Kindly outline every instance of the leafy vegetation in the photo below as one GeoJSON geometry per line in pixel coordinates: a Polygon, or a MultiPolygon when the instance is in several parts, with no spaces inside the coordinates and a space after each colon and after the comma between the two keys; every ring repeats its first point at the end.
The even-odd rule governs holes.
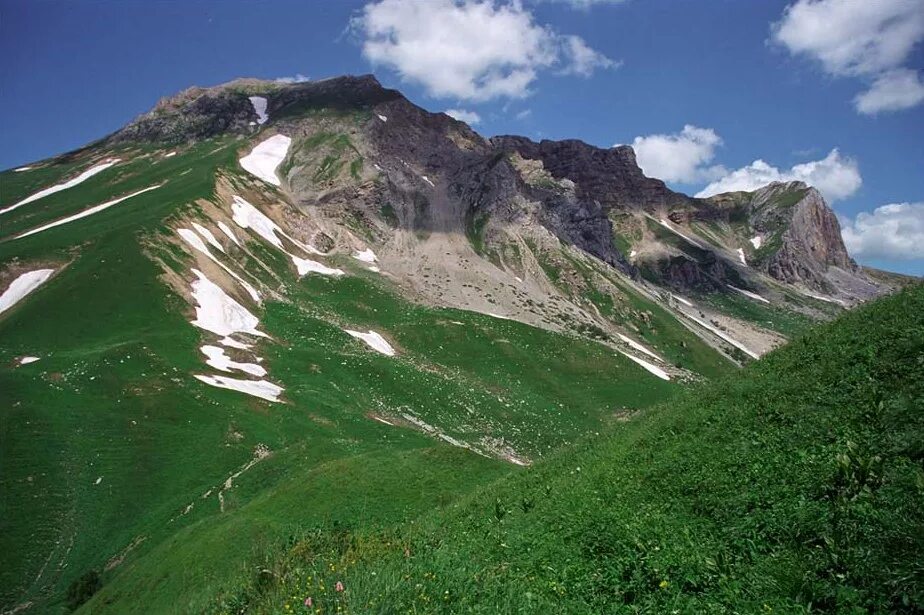
{"type": "Polygon", "coordinates": [[[370,613],[425,612],[468,613],[571,612],[785,613],[918,612],[924,608],[924,506],[924,474],[920,447],[924,437],[924,287],[920,286],[824,325],[730,378],[683,393],[670,403],[634,415],[607,435],[473,493],[458,505],[397,528],[374,530],[309,527],[280,552],[272,585],[243,591],[251,610],[279,613],[302,607],[307,598],[319,612],[370,613]]]}

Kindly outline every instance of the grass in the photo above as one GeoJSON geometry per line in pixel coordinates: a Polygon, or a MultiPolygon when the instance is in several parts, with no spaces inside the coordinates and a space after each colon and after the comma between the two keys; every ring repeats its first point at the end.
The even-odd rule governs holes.
{"type": "Polygon", "coordinates": [[[751,322],[779,333],[790,339],[803,333],[815,325],[817,321],[800,313],[761,303],[743,296],[730,289],[728,293],[703,293],[696,295],[697,299],[725,314],[751,322]]]}
{"type": "MultiPolygon", "coordinates": [[[[286,297],[260,309],[261,326],[273,337],[259,348],[274,381],[285,387],[286,404],[274,405],[199,383],[190,375],[209,372],[197,350],[204,338],[191,324],[192,309],[163,283],[151,253],[188,277],[189,257],[164,242],[173,235],[165,225],[178,216],[197,216],[195,201],[212,198],[216,169],[234,169],[239,141],[206,142],[163,160],[154,148],[124,151],[125,163],[78,186],[5,215],[0,261],[69,263],[54,279],[0,319],[0,422],[4,453],[0,459],[0,602],[4,610],[29,601],[36,612],[66,612],[68,588],[81,599],[101,584],[83,612],[201,611],[217,596],[233,597],[254,580],[253,557],[267,560],[303,528],[320,524],[386,528],[453,502],[476,486],[520,470],[511,463],[460,449],[411,429],[380,424],[367,416],[413,414],[451,437],[482,447],[491,444],[537,460],[585,434],[605,430],[621,407],[641,408],[667,398],[678,386],[657,380],[630,361],[598,344],[468,312],[428,308],[402,300],[383,278],[367,273],[335,280],[310,275],[298,281],[281,255],[254,242],[249,250],[273,271],[251,270],[286,297]],[[79,221],[19,240],[10,235],[162,180],[161,188],[79,221]],[[345,326],[380,330],[402,351],[398,359],[379,356],[341,330],[345,326]],[[220,511],[217,494],[227,477],[250,461],[259,445],[273,453],[236,479],[220,511]],[[41,356],[38,363],[14,368],[16,356],[41,356]]],[[[2,175],[4,205],[86,167],[83,160],[42,169],[39,182],[2,175]]],[[[233,259],[243,265],[256,262],[238,252],[233,259]]]]}
{"type": "Polygon", "coordinates": [[[919,286],[825,325],[733,376],[683,393],[668,404],[649,409],[606,435],[476,491],[451,508],[429,514],[400,527],[372,531],[315,526],[279,550],[271,583],[240,588],[251,612],[298,612],[309,595],[319,613],[497,613],[552,612],[802,613],[919,612],[924,608],[924,506],[920,443],[924,437],[924,287],[919,286]]]}

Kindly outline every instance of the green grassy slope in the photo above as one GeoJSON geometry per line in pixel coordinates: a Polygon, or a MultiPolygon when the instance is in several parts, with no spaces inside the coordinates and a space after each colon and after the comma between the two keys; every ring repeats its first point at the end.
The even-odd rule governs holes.
{"type": "Polygon", "coordinates": [[[375,532],[310,526],[274,559],[270,578],[242,586],[234,601],[216,596],[217,613],[248,604],[251,612],[307,612],[302,601],[311,596],[313,613],[541,613],[810,613],[920,612],[924,607],[924,288],[918,286],[855,311],[815,330],[730,377],[692,389],[616,428],[613,432],[474,493],[448,511],[424,517],[397,530],[375,532]]]}
{"type": "MultiPolygon", "coordinates": [[[[623,407],[642,408],[668,397],[679,387],[662,381],[600,344],[478,314],[416,305],[401,299],[385,278],[354,269],[351,275],[337,280],[308,275],[300,280],[278,254],[252,247],[274,270],[282,300],[268,300],[256,311],[271,340],[259,346],[271,379],[285,387],[285,404],[274,404],[200,383],[191,374],[210,372],[197,348],[206,338],[189,323],[193,310],[159,278],[163,272],[149,255],[171,253],[170,263],[188,278],[191,261],[177,249],[164,246],[172,219],[195,212],[197,199],[214,199],[214,177],[220,168],[235,172],[238,140],[206,142],[167,158],[151,148],[121,151],[124,162],[73,188],[19,208],[0,219],[0,263],[65,265],[56,276],[0,318],[0,611],[31,603],[30,612],[65,612],[67,588],[87,571],[98,571],[103,588],[85,609],[110,613],[200,611],[219,595],[231,599],[254,578],[254,561],[272,561],[278,549],[308,526],[386,528],[452,502],[475,487],[522,470],[516,465],[463,450],[405,426],[391,427],[369,417],[411,414],[455,438],[474,443],[489,439],[535,460],[584,435],[606,429],[623,407]],[[20,240],[15,234],[164,180],[164,186],[86,218],[20,240]],[[399,358],[379,356],[340,328],[372,328],[387,335],[400,350],[399,358]],[[251,461],[259,445],[272,452],[223,488],[225,480],[251,461]],[[17,356],[40,356],[37,363],[17,366],[17,356]]],[[[2,175],[4,206],[88,167],[92,151],[35,172],[2,175]]]]}

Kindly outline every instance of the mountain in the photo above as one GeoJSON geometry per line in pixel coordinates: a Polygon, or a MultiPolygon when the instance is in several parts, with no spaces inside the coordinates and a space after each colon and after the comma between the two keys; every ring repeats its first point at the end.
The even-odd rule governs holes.
{"type": "Polygon", "coordinates": [[[366,75],[295,84],[240,80],[212,88],[193,88],[166,99],[113,134],[79,150],[0,174],[0,375],[3,451],[0,461],[0,608],[4,612],[194,612],[241,609],[238,588],[250,582],[278,589],[280,547],[305,530],[348,536],[347,528],[395,528],[433,509],[445,510],[473,490],[558,454],[583,438],[620,428],[628,418],[686,389],[712,383],[844,309],[910,282],[906,278],[858,268],[844,250],[833,214],[815,190],[797,183],[695,200],[641,174],[630,148],[599,149],[577,141],[535,143],[517,136],[486,139],[448,115],[429,113],[366,75]]]}

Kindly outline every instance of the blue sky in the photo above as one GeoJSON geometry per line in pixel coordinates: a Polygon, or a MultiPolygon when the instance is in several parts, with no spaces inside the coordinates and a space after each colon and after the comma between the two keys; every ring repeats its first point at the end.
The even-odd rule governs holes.
{"type": "Polygon", "coordinates": [[[346,2],[190,0],[184,2],[0,0],[0,116],[2,123],[0,169],[16,166],[79,147],[116,129],[163,97],[191,85],[212,85],[241,76],[275,78],[302,75],[313,78],[370,72],[430,111],[461,110],[481,134],[523,134],[536,139],[578,138],[604,148],[621,142],[635,145],[644,171],[689,194],[748,186],[772,179],[802,178],[819,185],[848,229],[848,245],[861,263],[924,275],[924,0],[802,0],[798,1],[546,0],[511,2],[388,0],[346,2]]]}

